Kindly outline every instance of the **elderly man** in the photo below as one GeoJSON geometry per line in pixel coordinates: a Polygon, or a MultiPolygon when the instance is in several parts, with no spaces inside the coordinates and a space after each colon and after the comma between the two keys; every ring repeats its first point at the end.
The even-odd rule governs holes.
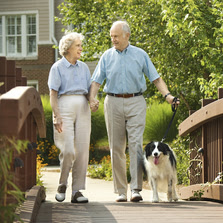
{"type": "Polygon", "coordinates": [[[146,103],[142,94],[146,89],[146,84],[145,75],[153,82],[158,89],[169,103],[172,103],[174,98],[170,93],[166,85],[157,72],[148,55],[144,50],[129,44],[129,40],[131,32],[128,24],[123,21],[116,21],[112,26],[110,30],[111,41],[114,47],[104,52],[92,76],[92,84],[90,92],[90,104],[92,111],[98,110],[98,102],[95,98],[100,86],[106,78],[106,83],[104,87],[104,91],[107,95],[104,102],[104,108],[106,124],[108,135],[111,154],[114,186],[114,191],[119,195],[116,200],[118,202],[127,202],[127,189],[128,187],[126,173],[126,158],[125,154],[126,146],[126,131],[127,131],[130,160],[130,168],[131,180],[130,184],[131,194],[130,201],[135,202],[141,201],[142,198],[139,192],[142,190],[142,152],[143,134],[145,126],[146,110],[146,103]]]}

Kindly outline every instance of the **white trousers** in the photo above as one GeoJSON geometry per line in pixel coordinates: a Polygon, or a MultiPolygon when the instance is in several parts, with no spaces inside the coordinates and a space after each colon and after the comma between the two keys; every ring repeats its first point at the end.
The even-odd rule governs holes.
{"type": "Polygon", "coordinates": [[[60,150],[60,154],[59,156],[61,173],[60,175],[59,184],[63,184],[67,185],[68,178],[70,170],[72,169],[72,191],[76,191],[80,190],[85,189],[86,180],[86,176],[89,158],[89,146],[90,142],[91,122],[91,115],[90,110],[87,99],[84,95],[63,95],[58,100],[58,105],[60,113],[63,123],[62,129],[62,133],[58,133],[58,132],[54,127],[54,140],[55,144],[60,150]]]}
{"type": "Polygon", "coordinates": [[[143,180],[142,171],[142,164],[143,158],[142,154],[143,138],[143,134],[145,126],[146,112],[146,104],[145,100],[143,96],[139,96],[128,98],[119,98],[107,95],[105,99],[104,106],[106,125],[108,134],[110,150],[111,152],[112,167],[114,186],[114,192],[119,194],[126,193],[128,188],[126,172],[126,157],[125,153],[126,149],[126,130],[128,137],[128,143],[130,159],[130,172],[131,176],[130,189],[142,190],[142,184],[143,180]]]}

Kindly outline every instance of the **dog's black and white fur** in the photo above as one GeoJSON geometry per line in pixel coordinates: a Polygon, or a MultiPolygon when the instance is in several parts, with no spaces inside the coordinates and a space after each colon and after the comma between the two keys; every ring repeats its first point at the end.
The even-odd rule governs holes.
{"type": "Polygon", "coordinates": [[[167,198],[169,202],[173,201],[177,201],[178,199],[176,192],[177,177],[176,166],[176,158],[174,153],[170,147],[166,144],[161,142],[152,142],[148,144],[147,144],[144,151],[144,169],[147,175],[148,179],[148,181],[153,191],[153,197],[152,202],[159,202],[158,190],[159,191],[167,191],[167,198]]]}

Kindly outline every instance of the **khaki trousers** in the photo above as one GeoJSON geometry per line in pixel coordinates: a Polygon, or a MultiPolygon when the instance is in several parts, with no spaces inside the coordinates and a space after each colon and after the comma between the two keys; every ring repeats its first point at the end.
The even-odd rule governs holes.
{"type": "Polygon", "coordinates": [[[58,100],[58,105],[61,117],[63,122],[62,133],[58,133],[58,131],[54,129],[54,140],[55,144],[60,150],[60,154],[59,156],[61,172],[59,182],[59,184],[63,184],[67,185],[67,182],[70,170],[72,169],[72,191],[76,191],[80,190],[85,189],[87,166],[88,168],[89,152],[90,137],[91,127],[91,115],[87,99],[84,95],[63,95],[58,100]]]}
{"type": "Polygon", "coordinates": [[[145,100],[143,96],[139,96],[128,98],[120,98],[107,95],[104,104],[105,118],[109,141],[110,150],[111,154],[113,177],[114,185],[114,192],[119,194],[126,193],[128,188],[126,172],[126,157],[125,153],[126,149],[126,132],[128,137],[128,144],[130,159],[130,171],[131,177],[130,188],[131,190],[135,189],[141,191],[142,189],[143,176],[142,175],[142,164],[143,158],[142,153],[143,135],[145,126],[146,110],[146,104],[145,100]]]}

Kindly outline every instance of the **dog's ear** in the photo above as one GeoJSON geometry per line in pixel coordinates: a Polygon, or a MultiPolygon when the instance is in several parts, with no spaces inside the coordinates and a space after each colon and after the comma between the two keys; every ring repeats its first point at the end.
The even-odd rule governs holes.
{"type": "Polygon", "coordinates": [[[164,148],[166,154],[165,155],[169,154],[169,159],[171,163],[171,165],[175,167],[176,169],[176,159],[172,151],[168,145],[164,143],[162,143],[162,145],[164,148]]]}
{"type": "Polygon", "coordinates": [[[153,155],[152,154],[152,148],[153,142],[151,142],[147,144],[145,148],[145,153],[146,157],[153,155]]]}
{"type": "Polygon", "coordinates": [[[161,147],[160,149],[161,149],[164,155],[167,155],[170,151],[170,149],[168,145],[164,143],[160,143],[161,147]]]}

